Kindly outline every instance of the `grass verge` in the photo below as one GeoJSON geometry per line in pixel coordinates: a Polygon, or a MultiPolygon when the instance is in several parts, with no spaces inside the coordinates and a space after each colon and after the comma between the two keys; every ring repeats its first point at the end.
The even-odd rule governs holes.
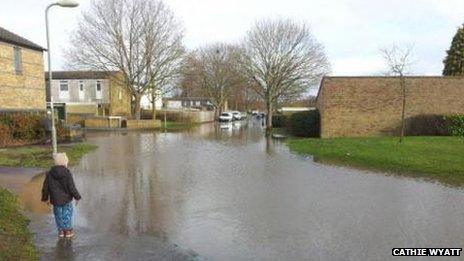
{"type": "Polygon", "coordinates": [[[439,180],[445,183],[455,185],[464,185],[464,137],[406,137],[403,144],[398,143],[398,138],[392,137],[373,137],[371,138],[343,138],[321,139],[289,139],[288,143],[290,150],[303,154],[313,155],[318,160],[325,162],[390,172],[395,173],[407,174],[414,176],[439,180]]]}
{"type": "Polygon", "coordinates": [[[0,260],[38,260],[38,255],[34,245],[33,236],[28,229],[29,220],[21,213],[20,207],[16,197],[10,192],[5,189],[0,188],[0,260]]]}
{"type": "Polygon", "coordinates": [[[185,130],[188,129],[201,125],[201,123],[193,123],[177,122],[167,121],[166,124],[166,128],[164,122],[165,121],[161,121],[161,125],[160,130],[175,131],[185,130]]]}
{"type": "MultiPolygon", "coordinates": [[[[0,149],[0,166],[15,167],[27,167],[50,168],[53,164],[52,151],[49,146],[33,146],[29,147],[24,147],[0,149]]],[[[78,163],[81,158],[86,154],[96,149],[98,147],[91,144],[79,143],[81,144],[63,145],[58,148],[58,152],[66,152],[70,162],[70,165],[74,165],[78,163]]]]}

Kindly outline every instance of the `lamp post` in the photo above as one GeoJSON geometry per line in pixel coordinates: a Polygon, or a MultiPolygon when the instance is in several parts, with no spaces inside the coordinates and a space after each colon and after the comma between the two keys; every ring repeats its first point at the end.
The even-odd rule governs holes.
{"type": "Polygon", "coordinates": [[[80,4],[73,0],[59,0],[59,1],[48,5],[45,10],[46,30],[47,52],[48,66],[49,80],[49,84],[48,89],[49,87],[50,103],[51,114],[52,130],[52,144],[53,154],[57,154],[57,140],[55,123],[54,112],[54,106],[51,86],[52,82],[52,78],[51,57],[50,45],[49,32],[49,24],[48,13],[50,8],[57,5],[61,7],[72,8],[76,7],[80,4]]]}

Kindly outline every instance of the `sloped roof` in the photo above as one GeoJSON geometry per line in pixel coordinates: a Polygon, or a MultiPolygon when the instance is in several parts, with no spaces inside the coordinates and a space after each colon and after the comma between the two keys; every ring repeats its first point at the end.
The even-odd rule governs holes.
{"type": "Polygon", "coordinates": [[[4,42],[16,45],[35,50],[40,51],[45,51],[46,49],[20,36],[5,29],[1,27],[0,28],[0,42],[4,42]]]}
{"type": "Polygon", "coordinates": [[[172,98],[163,98],[163,100],[170,101],[209,101],[209,98],[205,97],[174,97],[172,98]]]}
{"type": "MultiPolygon", "coordinates": [[[[52,75],[53,80],[62,80],[67,79],[71,80],[76,79],[105,79],[119,72],[117,71],[54,71],[53,70],[52,75]]],[[[45,72],[45,78],[47,81],[49,77],[48,72],[45,72]]]]}

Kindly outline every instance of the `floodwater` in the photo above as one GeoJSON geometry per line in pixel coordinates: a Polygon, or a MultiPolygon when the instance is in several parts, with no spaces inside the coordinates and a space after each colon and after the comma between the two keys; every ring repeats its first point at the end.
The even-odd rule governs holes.
{"type": "MultiPolygon", "coordinates": [[[[100,132],[87,134],[88,141],[99,145],[99,150],[85,156],[79,165],[72,169],[77,186],[83,198],[75,210],[75,229],[78,235],[72,240],[57,240],[53,218],[47,208],[38,201],[42,176],[36,176],[25,186],[22,199],[31,213],[37,244],[44,260],[390,260],[393,247],[439,247],[462,248],[464,243],[464,190],[422,180],[324,165],[313,162],[312,158],[291,154],[284,143],[264,138],[260,122],[249,121],[231,126],[202,125],[195,129],[179,133],[119,132],[108,133],[100,132]]],[[[417,260],[412,258],[397,258],[401,260],[417,260]]]]}

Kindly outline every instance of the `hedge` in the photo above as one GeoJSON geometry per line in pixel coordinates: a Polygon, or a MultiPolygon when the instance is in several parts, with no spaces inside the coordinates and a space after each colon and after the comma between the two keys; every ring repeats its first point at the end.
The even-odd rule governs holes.
{"type": "Polygon", "coordinates": [[[296,136],[305,137],[320,137],[320,116],[318,110],[312,110],[308,111],[295,113],[290,116],[290,129],[292,134],[296,136]]]}
{"type": "Polygon", "coordinates": [[[411,117],[406,120],[406,126],[405,131],[406,135],[411,136],[464,136],[464,115],[420,115],[411,117]]]}
{"type": "Polygon", "coordinates": [[[286,128],[292,135],[302,137],[320,137],[320,116],[318,110],[312,110],[310,111],[298,112],[288,115],[278,114],[273,116],[273,127],[282,128],[286,128]]]}
{"type": "Polygon", "coordinates": [[[282,114],[272,115],[272,123],[273,127],[280,128],[284,128],[288,126],[288,116],[282,114]]]}
{"type": "Polygon", "coordinates": [[[0,114],[0,147],[15,145],[29,144],[38,141],[44,140],[46,137],[46,132],[44,124],[45,119],[45,115],[40,114],[20,113],[14,113],[10,114],[0,114]]]}
{"type": "Polygon", "coordinates": [[[448,124],[448,129],[449,133],[453,136],[464,136],[464,115],[451,115],[443,117],[448,124]]]}
{"type": "Polygon", "coordinates": [[[446,121],[444,115],[418,115],[406,119],[405,126],[405,135],[410,136],[449,136],[450,134],[447,119],[446,121]]]}

